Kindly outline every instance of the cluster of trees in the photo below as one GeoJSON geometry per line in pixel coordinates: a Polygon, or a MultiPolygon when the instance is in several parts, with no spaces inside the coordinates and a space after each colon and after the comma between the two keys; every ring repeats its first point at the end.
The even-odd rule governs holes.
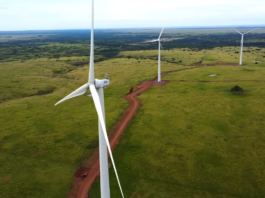
{"type": "MultiPolygon", "coordinates": [[[[90,30],[61,30],[59,31],[37,31],[15,32],[0,32],[0,36],[8,35],[12,37],[14,35],[18,36],[21,35],[34,35],[36,36],[28,40],[15,40],[10,39],[5,42],[0,42],[0,61],[4,61],[20,59],[22,60],[42,57],[51,58],[55,58],[75,56],[89,56],[90,48],[90,30]]],[[[144,41],[157,38],[158,33],[154,31],[148,32],[142,32],[138,33],[121,30],[95,30],[95,55],[100,55],[104,57],[102,60],[115,57],[122,51],[147,50],[152,50],[157,49],[157,43],[143,43],[144,41]]],[[[175,37],[180,38],[169,41],[165,41],[163,47],[167,50],[175,48],[184,48],[209,49],[216,47],[229,46],[239,46],[240,40],[240,36],[236,33],[225,34],[199,35],[171,34],[163,34],[163,39],[175,37]]],[[[250,34],[245,39],[244,45],[247,46],[263,47],[265,43],[265,34],[250,34]]]]}

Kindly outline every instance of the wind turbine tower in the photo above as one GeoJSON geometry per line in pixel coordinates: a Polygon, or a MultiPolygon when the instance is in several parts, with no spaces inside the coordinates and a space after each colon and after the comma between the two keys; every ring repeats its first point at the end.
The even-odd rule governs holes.
{"type": "Polygon", "coordinates": [[[162,48],[161,39],[160,39],[163,32],[164,27],[163,27],[161,32],[158,38],[158,39],[153,40],[149,41],[145,41],[148,42],[158,42],[158,82],[162,81],[161,80],[161,48],[164,49],[162,48]]]}
{"type": "Polygon", "coordinates": [[[234,30],[236,31],[240,34],[242,35],[241,40],[241,45],[240,56],[240,60],[239,65],[242,65],[243,51],[243,47],[244,35],[251,32],[255,30],[255,29],[249,31],[245,33],[242,33],[235,29],[234,30]]]}
{"type": "Polygon", "coordinates": [[[114,170],[122,196],[124,198],[116,167],[114,161],[106,130],[105,120],[104,97],[104,89],[109,84],[109,80],[108,75],[105,75],[105,79],[95,79],[94,76],[94,0],[92,0],[92,17],[91,34],[90,57],[90,64],[89,77],[88,82],[64,98],[55,104],[56,105],[64,101],[72,98],[78,96],[82,95],[86,93],[89,88],[95,105],[98,116],[99,143],[100,157],[100,178],[101,198],[110,198],[109,176],[108,167],[108,156],[107,149],[108,149],[111,160],[114,170]],[[98,89],[98,91],[95,90],[98,89]]]}

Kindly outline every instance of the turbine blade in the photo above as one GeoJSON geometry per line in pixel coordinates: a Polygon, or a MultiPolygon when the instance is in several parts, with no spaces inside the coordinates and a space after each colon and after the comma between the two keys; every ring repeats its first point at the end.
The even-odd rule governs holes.
{"type": "Polygon", "coordinates": [[[109,142],[108,136],[107,135],[105,123],[104,118],[102,112],[102,108],[101,106],[99,97],[97,92],[95,88],[95,84],[94,86],[93,84],[89,86],[93,99],[96,109],[99,119],[100,124],[103,131],[104,136],[107,146],[110,156],[113,166],[116,176],[119,186],[122,196],[124,198],[123,192],[121,186],[118,175],[117,171],[112,154],[111,148],[109,142]]]}
{"type": "Polygon", "coordinates": [[[153,40],[144,42],[146,43],[153,42],[157,42],[159,40],[157,39],[153,40]]]}
{"type": "Polygon", "coordinates": [[[79,96],[85,93],[86,93],[87,89],[88,91],[89,85],[90,84],[84,84],[84,85],[80,87],[76,90],[70,94],[68,95],[64,98],[55,104],[55,106],[64,101],[74,97],[79,96]]]}
{"type": "Polygon", "coordinates": [[[158,40],[160,40],[160,38],[164,29],[164,27],[163,27],[159,37],[158,40]]]}
{"type": "Polygon", "coordinates": [[[260,28],[256,28],[254,29],[249,31],[243,34],[246,34],[251,32],[257,29],[258,29],[260,28]]]}
{"type": "Polygon", "coordinates": [[[90,52],[90,63],[89,78],[88,82],[90,83],[94,83],[94,0],[92,0],[92,17],[91,32],[91,37],[90,52]]]}
{"type": "Polygon", "coordinates": [[[234,28],[232,28],[240,34],[242,35],[244,34],[240,32],[236,29],[234,28]]]}

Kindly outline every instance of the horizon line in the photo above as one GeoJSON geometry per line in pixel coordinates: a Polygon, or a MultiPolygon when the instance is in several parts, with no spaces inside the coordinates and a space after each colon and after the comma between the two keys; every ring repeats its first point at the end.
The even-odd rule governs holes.
{"type": "MultiPolygon", "coordinates": [[[[265,29],[265,24],[263,25],[229,25],[211,26],[169,26],[164,28],[167,29],[195,29],[199,28],[201,29],[205,29],[209,28],[209,29],[228,28],[240,28],[259,27],[264,27],[265,29]]],[[[0,32],[17,32],[34,31],[62,31],[81,30],[92,30],[89,28],[77,28],[71,29],[71,28],[69,29],[37,29],[15,30],[0,30],[0,32]]],[[[95,30],[113,30],[130,29],[140,29],[138,30],[145,29],[157,29],[162,27],[158,26],[156,27],[129,27],[121,28],[123,27],[105,28],[95,28],[95,30]]]]}

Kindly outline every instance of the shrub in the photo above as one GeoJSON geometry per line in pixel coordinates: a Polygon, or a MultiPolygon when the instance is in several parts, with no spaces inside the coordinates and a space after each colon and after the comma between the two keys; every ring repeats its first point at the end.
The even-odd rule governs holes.
{"type": "Polygon", "coordinates": [[[236,93],[242,93],[244,91],[241,87],[237,86],[233,86],[235,87],[231,88],[231,92],[236,93]]]}

